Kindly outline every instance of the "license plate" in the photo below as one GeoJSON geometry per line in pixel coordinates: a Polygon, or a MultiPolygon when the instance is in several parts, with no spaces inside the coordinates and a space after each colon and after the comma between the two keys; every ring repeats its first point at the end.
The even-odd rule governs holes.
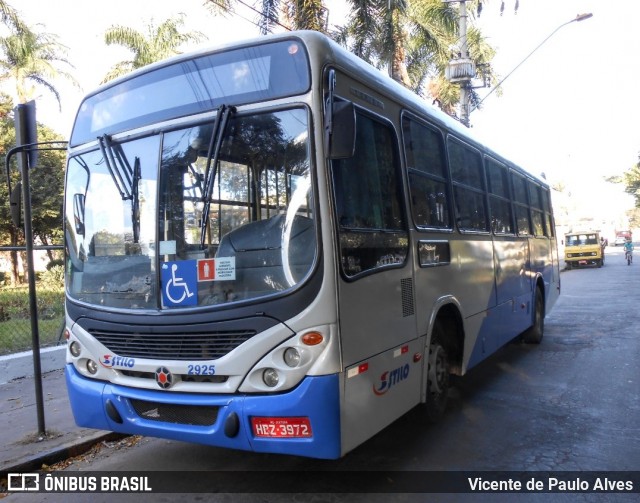
{"type": "Polygon", "coordinates": [[[310,421],[307,417],[254,417],[252,420],[252,428],[255,436],[263,438],[267,437],[272,438],[308,438],[312,437],[310,421]]]}

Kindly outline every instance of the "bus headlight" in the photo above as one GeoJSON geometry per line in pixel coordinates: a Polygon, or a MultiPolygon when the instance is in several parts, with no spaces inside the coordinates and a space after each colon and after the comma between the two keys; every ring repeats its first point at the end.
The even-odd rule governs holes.
{"type": "Polygon", "coordinates": [[[72,356],[76,358],[80,356],[81,352],[81,345],[76,341],[72,341],[69,346],[69,350],[72,356]]]}
{"type": "Polygon", "coordinates": [[[282,392],[292,389],[302,382],[308,376],[323,376],[340,371],[340,362],[337,354],[329,351],[331,340],[330,333],[332,328],[327,325],[303,330],[283,340],[269,351],[251,368],[238,389],[242,393],[265,393],[282,392]]]}
{"type": "Polygon", "coordinates": [[[97,363],[93,360],[89,359],[86,363],[86,368],[89,373],[93,375],[97,374],[98,368],[97,363]]]}
{"type": "Polygon", "coordinates": [[[300,364],[301,358],[300,352],[294,347],[289,347],[284,351],[283,358],[287,366],[294,368],[300,364]]]}
{"type": "Polygon", "coordinates": [[[274,387],[278,385],[279,379],[278,372],[272,368],[268,368],[264,370],[262,375],[263,381],[268,387],[274,387]]]}

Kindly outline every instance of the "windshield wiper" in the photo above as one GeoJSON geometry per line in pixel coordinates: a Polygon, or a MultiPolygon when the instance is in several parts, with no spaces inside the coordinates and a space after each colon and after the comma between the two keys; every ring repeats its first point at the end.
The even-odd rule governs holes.
{"type": "Polygon", "coordinates": [[[212,193],[217,171],[221,146],[229,119],[235,111],[235,107],[228,106],[223,104],[219,107],[213,127],[207,158],[207,162],[204,179],[204,185],[202,195],[202,200],[204,204],[201,222],[201,232],[200,245],[201,249],[205,249],[206,232],[208,224],[210,211],[212,193]]]}
{"type": "Polygon", "coordinates": [[[130,164],[120,144],[114,143],[110,137],[106,134],[98,138],[99,145],[104,158],[106,166],[123,201],[126,200],[131,200],[133,239],[134,243],[139,243],[140,225],[139,198],[138,187],[141,176],[140,158],[136,156],[133,168],[130,164]]]}

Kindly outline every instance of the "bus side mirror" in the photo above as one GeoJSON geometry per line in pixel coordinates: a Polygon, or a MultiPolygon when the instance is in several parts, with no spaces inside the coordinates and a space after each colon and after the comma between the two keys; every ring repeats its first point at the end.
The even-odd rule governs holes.
{"type": "Polygon", "coordinates": [[[75,230],[78,235],[84,236],[85,232],[84,214],[85,214],[85,194],[75,193],[73,199],[73,208],[74,218],[75,230]]]}
{"type": "Polygon", "coordinates": [[[21,227],[22,222],[21,221],[22,201],[21,203],[22,195],[22,182],[18,182],[11,191],[10,198],[10,208],[11,218],[14,226],[18,228],[21,227]]]}
{"type": "Polygon", "coordinates": [[[351,101],[336,100],[332,104],[332,108],[331,129],[329,143],[329,157],[332,159],[338,159],[349,158],[353,156],[355,151],[356,118],[354,105],[351,101]]]}
{"type": "Polygon", "coordinates": [[[335,97],[334,93],[336,85],[336,70],[330,69],[327,75],[327,88],[328,92],[325,100],[324,115],[324,140],[329,159],[340,159],[352,157],[355,151],[355,143],[356,123],[355,108],[352,102],[335,97]]]}

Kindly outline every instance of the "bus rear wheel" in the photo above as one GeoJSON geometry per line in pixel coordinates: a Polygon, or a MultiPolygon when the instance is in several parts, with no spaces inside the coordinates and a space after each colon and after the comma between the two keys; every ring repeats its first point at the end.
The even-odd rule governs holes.
{"type": "Polygon", "coordinates": [[[523,342],[531,344],[539,344],[542,340],[544,332],[544,301],[541,288],[536,288],[533,325],[523,333],[523,342]]]}
{"type": "Polygon", "coordinates": [[[442,342],[444,339],[444,331],[440,323],[436,321],[429,348],[427,380],[426,415],[429,422],[436,422],[441,419],[446,409],[450,380],[449,382],[450,368],[447,352],[442,342]]]}

